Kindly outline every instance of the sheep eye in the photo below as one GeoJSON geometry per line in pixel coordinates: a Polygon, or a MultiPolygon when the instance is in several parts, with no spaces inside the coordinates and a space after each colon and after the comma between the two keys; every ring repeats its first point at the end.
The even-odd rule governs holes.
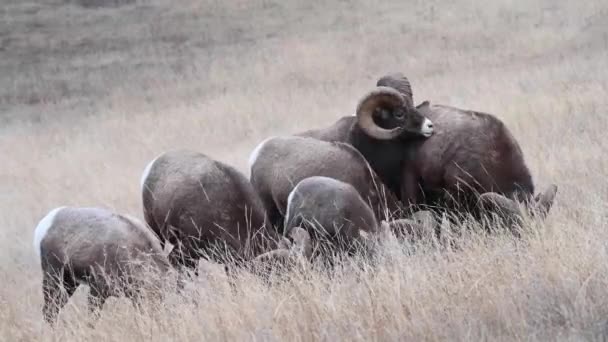
{"type": "Polygon", "coordinates": [[[400,119],[402,119],[404,117],[404,113],[400,111],[398,112],[397,112],[394,114],[395,118],[400,119]]]}

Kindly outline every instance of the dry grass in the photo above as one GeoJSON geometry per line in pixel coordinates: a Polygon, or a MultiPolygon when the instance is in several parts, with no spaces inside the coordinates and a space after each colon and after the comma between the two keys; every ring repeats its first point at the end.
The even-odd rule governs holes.
{"type": "Polygon", "coordinates": [[[0,334],[3,340],[156,340],[422,340],[552,340],[605,339],[608,335],[608,182],[607,136],[608,34],[605,24],[608,7],[605,1],[427,1],[303,1],[172,1],[162,0],[134,1],[118,7],[82,7],[85,2],[52,0],[26,1],[3,0],[0,9],[0,134],[0,242],[0,334]],[[88,327],[82,289],[61,314],[62,321],[54,331],[41,322],[40,274],[31,244],[34,225],[49,209],[61,205],[107,206],[142,217],[138,179],[147,161],[166,149],[186,147],[199,150],[244,170],[248,152],[265,136],[319,127],[351,113],[358,99],[384,72],[398,70],[407,74],[413,83],[416,101],[428,100],[497,113],[520,141],[539,188],[552,181],[559,185],[558,200],[545,224],[531,227],[520,242],[505,235],[487,237],[474,232],[456,239],[461,248],[450,250],[427,243],[413,245],[389,243],[376,270],[345,268],[331,278],[318,270],[290,275],[289,281],[268,287],[244,274],[236,296],[231,294],[221,277],[209,276],[192,285],[189,297],[170,296],[166,304],[137,314],[125,300],[109,301],[95,330],[88,327]]]}

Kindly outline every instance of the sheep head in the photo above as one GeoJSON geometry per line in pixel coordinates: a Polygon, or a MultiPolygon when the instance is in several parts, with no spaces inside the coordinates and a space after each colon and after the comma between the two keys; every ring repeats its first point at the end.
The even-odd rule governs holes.
{"type": "Polygon", "coordinates": [[[406,78],[402,79],[400,85],[405,92],[409,88],[409,93],[401,93],[400,90],[390,86],[378,86],[369,92],[359,101],[356,112],[359,127],[370,137],[381,140],[390,140],[398,137],[405,133],[427,137],[431,136],[433,132],[433,127],[432,122],[418,111],[413,105],[411,94],[411,89],[406,78]]]}
{"type": "MultiPolygon", "coordinates": [[[[515,224],[521,224],[524,214],[516,201],[494,192],[489,192],[480,195],[477,205],[482,212],[489,212],[497,214],[510,225],[515,224]]],[[[542,219],[546,218],[554,202],[557,192],[557,185],[551,184],[547,189],[536,196],[532,202],[526,208],[530,216],[542,219]]]]}
{"type": "Polygon", "coordinates": [[[293,242],[292,242],[287,239],[283,239],[277,249],[261,254],[254,259],[254,263],[269,264],[279,264],[284,266],[295,263],[295,261],[302,259],[309,260],[312,256],[312,245],[309,233],[304,228],[296,227],[291,229],[289,236],[293,242]]]}

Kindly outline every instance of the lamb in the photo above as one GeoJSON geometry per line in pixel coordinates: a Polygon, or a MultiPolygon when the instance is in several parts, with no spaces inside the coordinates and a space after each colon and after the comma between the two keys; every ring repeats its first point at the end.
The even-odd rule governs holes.
{"type": "Polygon", "coordinates": [[[284,228],[286,233],[290,234],[292,227],[301,227],[307,230],[315,242],[328,242],[330,249],[350,251],[357,247],[357,243],[362,235],[378,233],[378,223],[373,211],[353,186],[349,184],[329,177],[313,176],[304,179],[297,184],[291,192],[288,197],[284,228]]]}
{"type": "Polygon", "coordinates": [[[373,211],[352,185],[332,178],[320,176],[313,176],[304,179],[297,184],[288,196],[287,207],[285,218],[285,232],[290,233],[294,227],[307,230],[317,246],[324,245],[324,251],[344,251],[351,254],[363,246],[365,252],[370,252],[368,243],[371,238],[378,238],[389,232],[401,232],[413,241],[428,237],[435,233],[436,223],[430,212],[420,211],[413,214],[411,218],[403,218],[389,221],[377,219],[373,211]]]}
{"type": "Polygon", "coordinates": [[[42,310],[44,318],[50,324],[54,323],[60,310],[67,302],[79,285],[84,284],[90,287],[88,299],[89,311],[98,314],[107,298],[123,294],[137,303],[138,296],[146,290],[158,298],[163,297],[159,290],[161,276],[165,274],[170,266],[155,235],[137,219],[102,208],[74,207],[59,207],[50,211],[36,226],[33,245],[38,255],[43,275],[42,286],[44,301],[42,310]]]}

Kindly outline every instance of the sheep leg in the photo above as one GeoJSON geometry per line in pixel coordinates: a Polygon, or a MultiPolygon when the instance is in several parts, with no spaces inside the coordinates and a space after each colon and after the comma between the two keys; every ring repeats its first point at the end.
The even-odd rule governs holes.
{"type": "Polygon", "coordinates": [[[228,263],[224,265],[224,269],[228,283],[230,287],[231,293],[235,295],[237,294],[236,277],[236,273],[234,272],[234,268],[235,266],[228,263]]]}
{"type": "Polygon", "coordinates": [[[190,253],[184,253],[185,248],[182,243],[178,243],[171,251],[168,256],[169,261],[174,268],[179,271],[177,283],[177,289],[180,291],[184,289],[185,285],[185,280],[184,269],[188,269],[193,271],[196,278],[199,274],[197,266],[198,262],[198,258],[195,258],[190,255],[190,253]]]}
{"type": "Polygon", "coordinates": [[[283,233],[283,216],[278,208],[276,203],[272,194],[265,191],[260,191],[258,194],[266,210],[267,222],[268,223],[273,226],[274,229],[281,234],[283,233]]]}
{"type": "Polygon", "coordinates": [[[283,227],[284,222],[283,221],[284,219],[278,208],[274,207],[274,203],[272,207],[268,207],[267,213],[269,220],[273,226],[276,231],[280,234],[283,234],[285,227],[283,227]]]}
{"type": "Polygon", "coordinates": [[[401,195],[401,200],[404,206],[408,209],[412,210],[414,206],[418,203],[418,185],[416,173],[412,170],[406,167],[402,174],[401,195]]]}
{"type": "Polygon", "coordinates": [[[136,292],[129,295],[128,298],[129,298],[134,309],[139,312],[144,312],[143,307],[143,298],[141,293],[136,292]]]}
{"type": "Polygon", "coordinates": [[[159,225],[154,218],[152,214],[147,211],[144,211],[144,216],[145,220],[148,225],[158,238],[162,249],[164,250],[165,249],[166,241],[165,236],[163,235],[159,225]]]}
{"type": "Polygon", "coordinates": [[[60,310],[64,307],[68,300],[74,293],[78,285],[71,275],[64,269],[62,269],[59,275],[54,275],[46,272],[43,277],[42,287],[44,300],[43,309],[43,315],[45,320],[50,324],[54,324],[58,315],[60,310]]]}

